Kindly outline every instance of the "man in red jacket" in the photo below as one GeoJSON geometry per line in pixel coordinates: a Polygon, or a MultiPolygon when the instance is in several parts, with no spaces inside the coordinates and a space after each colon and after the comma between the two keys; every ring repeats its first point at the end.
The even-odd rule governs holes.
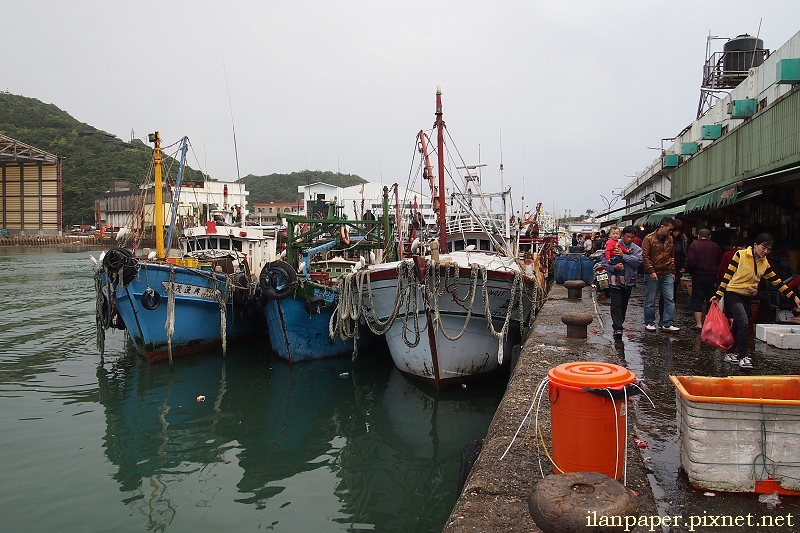
{"type": "Polygon", "coordinates": [[[704,305],[716,292],[718,266],[722,256],[722,250],[719,245],[710,240],[711,234],[710,230],[703,228],[698,231],[698,239],[689,246],[687,256],[687,269],[692,275],[692,293],[689,308],[694,314],[696,322],[694,329],[702,330],[702,317],[704,305]]]}

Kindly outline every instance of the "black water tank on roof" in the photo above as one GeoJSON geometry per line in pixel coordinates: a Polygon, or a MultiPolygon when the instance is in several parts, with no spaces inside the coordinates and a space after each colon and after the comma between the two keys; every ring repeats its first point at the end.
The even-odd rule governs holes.
{"type": "Polygon", "coordinates": [[[763,40],[751,36],[747,34],[743,34],[729,40],[723,47],[724,55],[723,75],[726,77],[738,77],[745,78],[750,68],[760,66],[763,62],[767,51],[763,49],[763,40]]]}

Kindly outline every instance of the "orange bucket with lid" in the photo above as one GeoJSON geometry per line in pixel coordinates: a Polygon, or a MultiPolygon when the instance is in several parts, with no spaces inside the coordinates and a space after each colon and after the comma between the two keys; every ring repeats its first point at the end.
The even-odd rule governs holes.
{"type": "Polygon", "coordinates": [[[585,389],[606,389],[619,390],[636,381],[636,375],[628,369],[615,364],[592,362],[570,362],[558,366],[547,372],[550,380],[548,387],[551,410],[552,457],[556,467],[554,472],[598,472],[618,480],[622,477],[625,465],[627,409],[624,399],[614,399],[605,391],[589,392],[585,389]]]}

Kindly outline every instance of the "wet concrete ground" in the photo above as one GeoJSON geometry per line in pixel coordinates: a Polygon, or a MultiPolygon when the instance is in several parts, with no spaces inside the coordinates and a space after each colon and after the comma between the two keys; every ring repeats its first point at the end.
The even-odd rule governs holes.
{"type": "MultiPolygon", "coordinates": [[[[758,340],[751,334],[750,345],[754,368],[748,371],[722,361],[723,351],[700,342],[700,333],[691,329],[695,319],[688,309],[689,298],[687,293],[679,293],[676,304],[675,325],[682,329],[679,333],[646,332],[643,327],[643,309],[644,287],[640,284],[633,292],[627,316],[625,334],[622,340],[613,341],[609,324],[602,330],[602,336],[615,346],[620,358],[649,388],[648,394],[656,405],[655,409],[646,401],[636,402],[636,423],[640,437],[648,442],[650,448],[645,451],[645,457],[651,457],[647,465],[650,470],[651,485],[662,515],[703,518],[708,525],[704,528],[695,526],[694,531],[719,531],[732,529],[713,525],[712,517],[745,515],[749,513],[754,516],[793,517],[792,526],[776,527],[748,527],[747,531],[800,531],[800,497],[781,496],[782,504],[772,511],[758,501],[758,494],[717,493],[713,496],[705,496],[703,491],[692,488],[680,466],[676,421],[675,390],[668,375],[734,376],[745,375],[800,375],[800,351],[778,349],[758,340]]],[[[599,301],[598,306],[601,316],[610,316],[608,301],[599,301]]],[[[758,314],[763,324],[775,313],[767,309],[758,314]]],[[[689,527],[685,525],[663,531],[690,531],[689,527]]],[[[800,436],[794,435],[795,440],[800,444],[800,436]]]]}
{"type": "MultiPolygon", "coordinates": [[[[682,532],[687,531],[800,531],[800,497],[781,496],[782,504],[772,511],[758,501],[758,494],[718,493],[711,495],[692,487],[680,466],[676,417],[675,390],[668,375],[700,375],[704,376],[800,374],[800,351],[778,349],[751,338],[753,370],[744,370],[722,361],[722,351],[701,343],[699,333],[691,329],[695,319],[688,309],[688,294],[678,294],[675,323],[682,330],[677,333],[647,332],[642,325],[644,288],[641,284],[632,292],[623,339],[613,339],[608,300],[592,300],[590,288],[584,289],[582,301],[568,301],[563,286],[552,286],[549,299],[536,321],[484,442],[484,446],[444,531],[454,533],[470,531],[540,531],[527,512],[527,498],[537,481],[552,471],[530,424],[526,424],[518,436],[514,436],[534,396],[535,389],[550,368],[568,361],[604,361],[628,366],[644,384],[655,406],[640,396],[633,404],[630,426],[627,486],[639,493],[640,516],[679,517],[679,525],[638,527],[634,531],[682,532]],[[564,312],[591,312],[595,317],[586,340],[567,339],[560,318],[564,312]],[[764,526],[724,527],[722,521],[749,516],[750,523],[774,520],[773,524],[764,526]],[[634,445],[634,437],[646,441],[648,446],[643,450],[634,445]]],[[[540,418],[544,440],[549,444],[549,407],[543,402],[540,418]]]]}

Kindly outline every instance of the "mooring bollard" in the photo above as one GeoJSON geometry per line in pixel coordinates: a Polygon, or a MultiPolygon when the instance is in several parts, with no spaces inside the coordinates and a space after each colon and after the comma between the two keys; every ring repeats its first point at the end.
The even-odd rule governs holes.
{"type": "Polygon", "coordinates": [[[537,526],[546,533],[588,531],[619,532],[632,530],[632,526],[636,524],[639,513],[639,503],[629,489],[606,475],[593,472],[572,472],[564,474],[552,474],[539,481],[528,499],[529,511],[537,526]],[[603,523],[598,527],[600,520],[612,517],[616,520],[610,524],[603,523]]]}
{"type": "Polygon", "coordinates": [[[586,284],[583,280],[569,280],[564,282],[564,287],[567,288],[568,294],[568,299],[573,300],[577,299],[578,300],[582,299],[582,291],[586,284]]]}
{"type": "Polygon", "coordinates": [[[567,338],[583,339],[587,339],[587,327],[593,320],[593,315],[586,313],[567,313],[561,317],[562,322],[567,325],[567,338]]]}

